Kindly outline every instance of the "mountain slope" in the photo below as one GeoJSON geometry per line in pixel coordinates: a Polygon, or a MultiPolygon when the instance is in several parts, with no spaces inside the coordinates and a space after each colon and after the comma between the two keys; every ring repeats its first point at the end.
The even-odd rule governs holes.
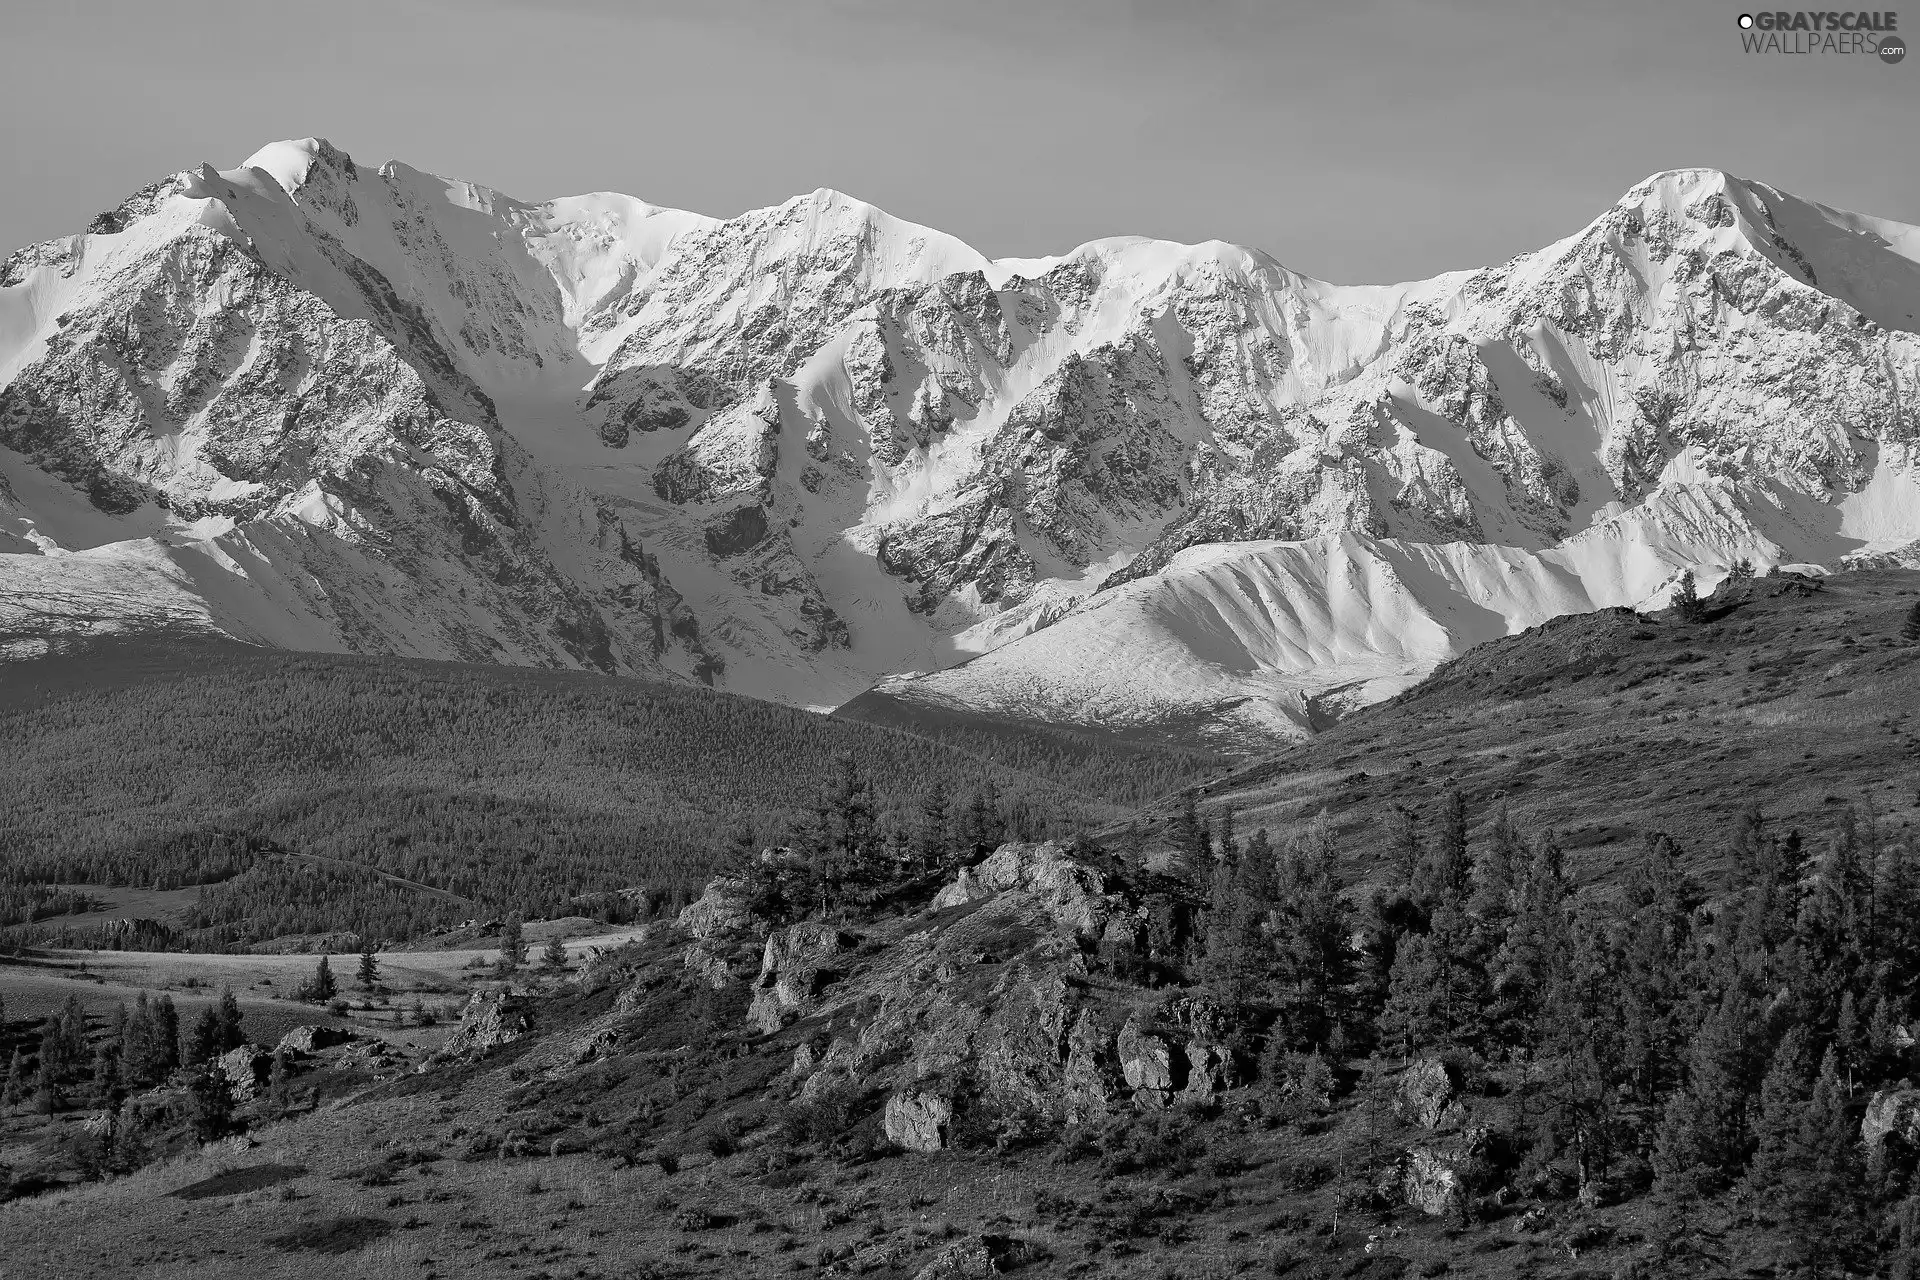
{"type": "Polygon", "coordinates": [[[1575,236],[1500,266],[1399,286],[1329,286],[1236,245],[1100,240],[1057,258],[989,261],[959,242],[828,190],[722,222],[606,193],[534,204],[390,163],[373,170],[312,139],[268,146],[235,171],[192,170],[142,191],[79,236],[19,251],[0,271],[0,646],[27,653],[67,635],[171,628],[285,646],[675,675],[801,705],[835,706],[871,687],[903,708],[968,708],[1133,730],[1184,723],[1246,743],[1312,730],[1345,707],[1398,689],[1469,644],[1572,610],[1659,602],[1684,566],[1711,583],[1733,560],[1837,566],[1852,555],[1910,558],[1920,525],[1913,466],[1920,233],[1703,169],[1657,174],[1575,236]]]}

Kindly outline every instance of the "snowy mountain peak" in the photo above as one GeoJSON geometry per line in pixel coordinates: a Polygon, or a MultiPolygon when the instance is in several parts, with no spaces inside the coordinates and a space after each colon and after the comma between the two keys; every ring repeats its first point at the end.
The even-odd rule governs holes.
{"type": "Polygon", "coordinates": [[[1303,277],[1245,246],[1111,237],[1055,257],[998,259],[829,188],[721,220],[605,192],[532,203],[392,162],[370,170],[321,138],[272,143],[235,170],[194,169],[137,193],[82,234],[24,249],[0,262],[0,638],[16,645],[87,628],[207,627],[266,643],[675,673],[766,697],[831,706],[884,679],[891,696],[1104,723],[1212,722],[1234,732],[1299,731],[1399,685],[1465,645],[1571,609],[1659,601],[1685,566],[1710,583],[1723,565],[1920,556],[1911,387],[1920,373],[1920,233],[1706,169],[1655,174],[1570,238],[1499,266],[1395,286],[1339,286],[1303,277]]]}

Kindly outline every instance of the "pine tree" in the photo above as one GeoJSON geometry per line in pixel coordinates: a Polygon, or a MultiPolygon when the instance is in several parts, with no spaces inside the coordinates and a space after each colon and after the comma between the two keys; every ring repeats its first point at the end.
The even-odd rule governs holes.
{"type": "Polygon", "coordinates": [[[1905,613],[1901,630],[1901,638],[1908,644],[1920,643],[1920,601],[1916,601],[1905,613]]]}
{"type": "Polygon", "coordinates": [[[1694,573],[1690,569],[1683,572],[1671,598],[1671,606],[1679,620],[1687,622],[1697,621],[1703,616],[1704,606],[1698,594],[1694,573]]]}
{"type": "Polygon", "coordinates": [[[1343,999],[1352,974],[1348,948],[1351,926],[1332,830],[1324,812],[1288,848],[1280,862],[1274,890],[1275,975],[1281,1014],[1278,1025],[1293,1046],[1317,1051],[1334,1043],[1344,1021],[1343,999]]]}
{"type": "Polygon", "coordinates": [[[183,1043],[181,1057],[183,1064],[193,1067],[202,1064],[214,1056],[220,1035],[220,1024],[218,1014],[212,1006],[203,1008],[188,1030],[183,1043]]]}
{"type": "Polygon", "coordinates": [[[121,1086],[118,1048],[110,1043],[104,1043],[96,1049],[92,1064],[92,1081],[91,1102],[95,1107],[112,1108],[119,1104],[123,1091],[121,1086]]]}
{"type": "Polygon", "coordinates": [[[1451,788],[1443,798],[1434,845],[1421,863],[1415,882],[1416,895],[1430,911],[1444,901],[1464,909],[1471,886],[1471,863],[1468,850],[1467,821],[1464,794],[1457,788],[1451,788]]]}
{"type": "Polygon", "coordinates": [[[1692,1039],[1687,1053],[1687,1083],[1670,1098],[1663,1117],[1653,1166],[1668,1198],[1687,1202],[1716,1192],[1738,1173],[1746,1159],[1749,1130],[1748,1101],[1753,1082],[1759,1032],[1755,1010],[1744,992],[1736,985],[1724,991],[1714,1011],[1692,1039]]]}
{"type": "Polygon", "coordinates": [[[1511,1039],[1525,1042],[1543,1014],[1550,992],[1566,973],[1573,949],[1567,906],[1568,893],[1560,851],[1550,832],[1541,839],[1512,893],[1513,913],[1495,960],[1492,987],[1498,1015],[1511,1039]]]}
{"type": "Polygon", "coordinates": [[[1473,887],[1469,910],[1488,927],[1497,945],[1514,910],[1513,899],[1517,883],[1528,867],[1525,844],[1506,806],[1502,805],[1495,817],[1487,843],[1473,863],[1472,881],[1473,887]]]}
{"type": "Polygon", "coordinates": [[[1756,1148],[1745,1180],[1756,1203],[1769,1217],[1779,1217],[1791,1183],[1797,1178],[1800,1126],[1812,1093],[1814,1072],[1805,1028],[1797,1025],[1790,1027],[1774,1051],[1760,1091],[1754,1129],[1756,1148]]]}
{"type": "Polygon", "coordinates": [[[4,1099],[7,1106],[17,1106],[26,1099],[32,1088],[27,1056],[23,1049],[16,1047],[10,1061],[4,1089],[4,1099]]]}
{"type": "Polygon", "coordinates": [[[153,1036],[149,1051],[153,1083],[164,1082],[179,1065],[178,1052],[180,1024],[177,1011],[171,996],[163,994],[152,1005],[153,1036]]]}
{"type": "Polygon", "coordinates": [[[337,985],[331,969],[329,957],[323,954],[319,959],[314,972],[304,989],[304,997],[307,1001],[315,1003],[324,1003],[332,999],[337,993],[337,985]]]}
{"type": "Polygon", "coordinates": [[[359,948],[356,980],[362,990],[371,992],[378,984],[379,979],[378,944],[368,935],[362,935],[359,948]]]}
{"type": "Polygon", "coordinates": [[[50,1112],[58,1108],[63,1098],[64,1089],[73,1064],[67,1060],[67,1045],[57,1016],[49,1015],[42,1025],[39,1047],[36,1101],[41,1111],[50,1112]]]}
{"type": "Polygon", "coordinates": [[[239,1004],[231,988],[222,987],[215,1007],[218,1025],[216,1052],[223,1053],[242,1046],[246,1041],[239,1004]]]}
{"type": "Polygon", "coordinates": [[[1417,814],[1410,808],[1396,803],[1392,811],[1390,845],[1392,852],[1392,866],[1397,884],[1411,888],[1415,883],[1423,858],[1417,814]]]}
{"type": "Polygon", "coordinates": [[[920,868],[925,873],[944,872],[951,869],[951,843],[949,835],[949,795],[944,779],[936,774],[920,801],[913,849],[920,868]]]}
{"type": "Polygon", "coordinates": [[[549,938],[542,955],[542,967],[549,973],[559,973],[565,971],[568,965],[568,952],[560,935],[556,934],[549,938]]]}

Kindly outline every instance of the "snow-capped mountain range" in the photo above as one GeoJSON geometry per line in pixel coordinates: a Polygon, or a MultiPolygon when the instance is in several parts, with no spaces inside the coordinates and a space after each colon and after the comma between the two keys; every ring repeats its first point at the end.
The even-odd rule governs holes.
{"type": "Polygon", "coordinates": [[[1825,207],[1712,170],[1656,174],[1572,237],[1499,266],[1395,286],[1331,286],[1238,245],[1102,239],[1055,258],[988,260],[961,242],[827,189],[723,221],[605,193],[533,204],[390,162],[375,170],[314,139],[269,145],[235,170],[191,169],[140,191],[77,235],[24,249],[0,262],[0,650],[25,655],[74,634],[186,628],[278,646],[677,674],[756,696],[826,708],[872,688],[915,702],[1125,727],[1177,721],[1245,735],[1294,732],[1403,686],[1463,647],[1569,611],[1660,602],[1685,567],[1708,588],[1735,559],[1834,566],[1866,555],[1918,562],[1920,229],[1825,207]]]}

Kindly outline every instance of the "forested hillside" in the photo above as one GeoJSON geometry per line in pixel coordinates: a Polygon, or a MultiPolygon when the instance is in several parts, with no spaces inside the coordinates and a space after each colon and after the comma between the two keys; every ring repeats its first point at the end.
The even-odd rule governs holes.
{"type": "Polygon", "coordinates": [[[1036,739],[1010,766],[960,746],[677,684],[483,666],[268,651],[189,640],[137,648],[113,645],[9,667],[0,678],[0,750],[9,762],[9,786],[0,794],[1,908],[12,922],[68,907],[47,885],[130,884],[163,887],[215,882],[194,921],[210,944],[256,940],[281,933],[368,929],[390,939],[472,916],[516,910],[535,916],[576,908],[579,895],[642,886],[670,901],[697,887],[728,850],[806,837],[826,790],[851,775],[873,811],[874,840],[899,857],[929,839],[989,846],[1004,835],[1049,836],[1116,819],[1163,787],[1175,787],[1215,767],[1212,757],[1036,739]]]}
{"type": "MultiPolygon", "coordinates": [[[[1576,881],[1616,883],[1637,860],[1646,831],[1666,831],[1688,851],[1688,870],[1710,884],[1736,882],[1746,871],[1731,862],[1725,832],[1743,809],[1759,803],[1780,829],[1822,830],[1846,806],[1897,835],[1920,826],[1920,653],[1908,631],[1908,616],[1920,597],[1920,572],[1887,569],[1812,578],[1784,575],[1730,581],[1692,610],[1640,615],[1623,608],[1567,617],[1473,649],[1403,695],[1347,718],[1315,737],[1207,784],[1206,806],[1235,809],[1243,826],[1294,827],[1323,812],[1353,861],[1348,872],[1377,881],[1388,878],[1409,821],[1432,821],[1446,792],[1458,788],[1481,821],[1503,807],[1522,825],[1553,827],[1576,881]]],[[[1179,807],[1164,800],[1142,819],[1151,841],[1179,807]]]]}

